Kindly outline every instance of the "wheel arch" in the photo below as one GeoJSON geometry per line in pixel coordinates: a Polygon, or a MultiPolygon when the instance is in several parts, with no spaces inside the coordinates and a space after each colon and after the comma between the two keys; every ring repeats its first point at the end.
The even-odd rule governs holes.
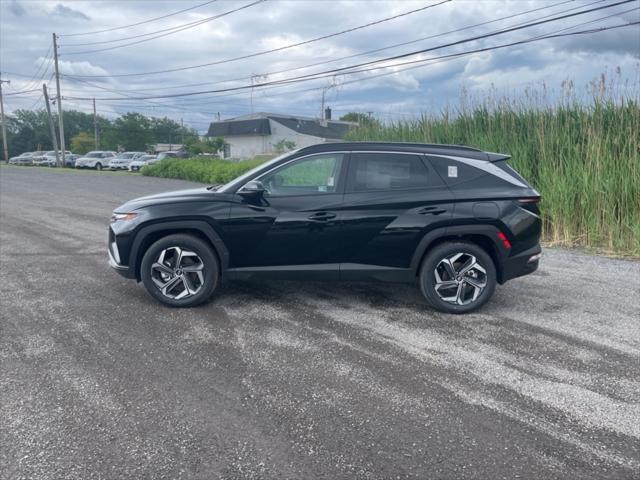
{"type": "Polygon", "coordinates": [[[492,225],[463,225],[465,226],[444,227],[428,232],[422,239],[415,251],[411,261],[411,266],[416,276],[419,274],[420,268],[424,258],[432,249],[441,244],[454,241],[466,241],[474,244],[480,247],[492,258],[496,270],[498,283],[503,283],[503,262],[506,255],[502,246],[499,242],[498,233],[501,231],[496,227],[492,225]]]}
{"type": "Polygon", "coordinates": [[[192,235],[206,242],[212,249],[217,258],[220,265],[220,270],[221,280],[225,279],[227,269],[229,262],[229,252],[222,239],[211,225],[203,220],[192,220],[190,221],[179,221],[165,222],[146,226],[141,228],[136,234],[132,244],[129,262],[129,266],[134,273],[137,281],[141,281],[140,270],[140,266],[145,252],[153,243],[162,238],[174,234],[185,234],[192,235]]]}

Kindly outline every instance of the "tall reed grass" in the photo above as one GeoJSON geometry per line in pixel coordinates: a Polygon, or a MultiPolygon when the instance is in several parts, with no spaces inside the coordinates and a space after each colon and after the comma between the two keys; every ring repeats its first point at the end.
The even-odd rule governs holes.
{"type": "Polygon", "coordinates": [[[490,93],[479,99],[471,99],[463,93],[459,109],[452,113],[446,110],[436,117],[425,115],[419,118],[360,128],[350,133],[351,140],[367,140],[462,144],[490,151],[511,154],[510,164],[524,176],[542,195],[541,207],[544,221],[544,240],[553,245],[589,247],[613,253],[640,256],[640,105],[637,87],[620,96],[603,77],[592,83],[587,97],[577,100],[572,84],[563,84],[563,91],[554,102],[548,103],[542,94],[530,91],[518,99],[503,97],[498,99],[490,93]]]}

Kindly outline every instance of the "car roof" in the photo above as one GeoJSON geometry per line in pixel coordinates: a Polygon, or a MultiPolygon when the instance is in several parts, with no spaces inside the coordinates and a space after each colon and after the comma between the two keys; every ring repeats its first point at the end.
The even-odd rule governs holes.
{"type": "Polygon", "coordinates": [[[497,154],[483,151],[476,148],[460,145],[436,144],[413,143],[397,142],[328,142],[302,148],[295,153],[299,154],[305,154],[349,150],[395,152],[431,154],[447,155],[487,161],[492,161],[509,158],[508,155],[497,154]]]}

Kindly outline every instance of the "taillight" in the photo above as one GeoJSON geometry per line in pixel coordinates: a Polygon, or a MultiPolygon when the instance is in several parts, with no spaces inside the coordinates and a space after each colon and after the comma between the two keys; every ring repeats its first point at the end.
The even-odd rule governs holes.
{"type": "Polygon", "coordinates": [[[501,232],[498,232],[497,235],[498,238],[502,243],[506,250],[511,248],[511,245],[505,234],[501,232]]]}
{"type": "Polygon", "coordinates": [[[536,215],[540,215],[540,211],[538,205],[541,198],[540,196],[533,196],[531,197],[522,197],[517,200],[519,206],[527,211],[536,215]]]}

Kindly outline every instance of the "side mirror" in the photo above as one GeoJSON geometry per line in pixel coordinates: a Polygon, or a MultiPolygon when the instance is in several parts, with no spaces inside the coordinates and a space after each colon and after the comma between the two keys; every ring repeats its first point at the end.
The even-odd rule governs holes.
{"type": "Polygon", "coordinates": [[[259,198],[263,196],[266,190],[262,182],[255,180],[246,183],[237,193],[242,196],[246,198],[259,198]]]}

